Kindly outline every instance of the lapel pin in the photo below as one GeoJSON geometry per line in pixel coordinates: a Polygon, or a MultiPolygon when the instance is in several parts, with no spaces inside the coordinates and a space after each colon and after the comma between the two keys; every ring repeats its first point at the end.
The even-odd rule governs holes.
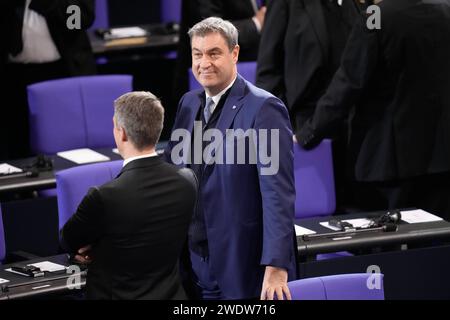
{"type": "Polygon", "coordinates": [[[233,108],[233,110],[237,108],[236,105],[233,105],[232,110],[233,108]]]}

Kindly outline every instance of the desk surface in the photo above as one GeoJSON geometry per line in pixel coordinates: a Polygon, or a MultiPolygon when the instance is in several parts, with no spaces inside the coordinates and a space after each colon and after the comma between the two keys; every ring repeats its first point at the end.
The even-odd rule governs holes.
{"type": "MultiPolygon", "coordinates": [[[[77,166],[78,164],[55,155],[49,156],[53,163],[53,170],[49,171],[40,171],[38,177],[20,177],[14,178],[12,177],[4,180],[0,180],[0,193],[19,192],[33,190],[40,190],[54,188],[56,185],[56,181],[55,172],[77,166]]],[[[31,158],[8,161],[9,164],[24,169],[31,166],[36,161],[36,157],[31,158]]],[[[118,160],[122,160],[121,156],[113,152],[111,148],[94,149],[94,150],[109,157],[111,161],[118,160]]]]}
{"type": "MultiPolygon", "coordinates": [[[[313,256],[320,253],[367,249],[371,248],[380,247],[396,246],[406,244],[426,243],[427,241],[450,240],[450,223],[444,220],[432,222],[408,224],[408,223],[401,221],[397,231],[376,231],[357,233],[359,232],[348,232],[342,235],[319,238],[304,239],[303,236],[297,236],[297,246],[299,256],[313,256]]],[[[296,220],[296,224],[311,230],[315,231],[319,234],[324,234],[332,232],[330,229],[324,227],[319,223],[328,221],[332,218],[344,220],[358,218],[373,218],[378,217],[384,212],[374,212],[370,213],[364,213],[344,215],[340,216],[320,217],[296,220]]]]}
{"type": "Polygon", "coordinates": [[[27,298],[35,298],[38,296],[53,294],[62,294],[71,292],[73,290],[69,286],[75,281],[68,281],[69,277],[77,278],[81,281],[78,284],[80,289],[84,287],[86,282],[86,272],[75,273],[69,274],[64,272],[52,274],[47,273],[45,276],[35,278],[18,275],[4,270],[9,268],[13,265],[25,265],[38,262],[48,261],[63,265],[67,267],[71,265],[66,254],[49,257],[43,257],[1,266],[0,269],[0,278],[5,279],[10,281],[0,285],[0,300],[27,298]]]}
{"type": "Polygon", "coordinates": [[[166,51],[175,50],[177,46],[179,39],[178,33],[174,30],[169,29],[166,25],[160,24],[153,25],[139,26],[147,30],[148,36],[136,38],[135,39],[131,38],[116,40],[104,40],[93,31],[88,32],[93,51],[96,56],[112,56],[122,54],[147,53],[158,53],[166,51]]]}

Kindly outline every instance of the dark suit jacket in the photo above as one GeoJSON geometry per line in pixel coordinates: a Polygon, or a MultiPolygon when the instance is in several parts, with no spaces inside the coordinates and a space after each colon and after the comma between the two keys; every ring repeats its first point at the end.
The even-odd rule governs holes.
{"type": "Polygon", "coordinates": [[[180,29],[180,41],[178,47],[178,52],[175,77],[174,82],[174,107],[184,93],[188,92],[188,70],[192,64],[190,39],[187,33],[192,26],[203,19],[214,16],[229,20],[235,25],[239,32],[239,44],[241,48],[239,57],[241,61],[245,60],[250,61],[256,61],[260,36],[252,19],[255,14],[255,12],[250,0],[182,0],[182,13],[180,29]]]}
{"type": "MultiPolygon", "coordinates": [[[[284,101],[289,108],[292,122],[302,124],[313,112],[317,101],[325,91],[332,76],[327,70],[331,68],[329,64],[330,38],[324,16],[322,0],[275,0],[269,2],[264,26],[262,32],[258,57],[258,61],[256,85],[272,93],[284,101]]],[[[347,7],[344,13],[351,15],[347,20],[352,20],[357,17],[358,12],[351,0],[344,0],[342,5],[347,7]]]]}
{"type": "MultiPolygon", "coordinates": [[[[45,17],[52,38],[60,54],[70,76],[83,75],[91,74],[95,73],[95,63],[90,44],[86,31],[92,24],[95,18],[95,0],[31,0],[30,8],[45,17]],[[66,25],[67,20],[70,15],[65,12],[70,5],[76,5],[80,7],[81,11],[81,30],[69,30],[66,25]]],[[[24,6],[26,0],[2,0],[0,4],[0,32],[4,35],[4,39],[0,45],[0,71],[6,61],[12,39],[12,18],[14,14],[14,7],[19,6],[24,6]]]]}
{"type": "MultiPolygon", "coordinates": [[[[219,164],[205,165],[199,182],[201,202],[204,210],[209,251],[209,264],[221,290],[227,298],[236,299],[259,297],[266,264],[287,269],[292,280],[295,275],[295,257],[293,245],[293,225],[295,194],[293,167],[292,132],[286,107],[281,101],[269,93],[256,87],[238,76],[229,93],[222,108],[216,127],[225,138],[228,129],[245,131],[255,129],[258,135],[262,132],[268,132],[268,146],[262,141],[258,141],[258,150],[269,150],[279,161],[277,168],[272,174],[261,174],[268,165],[264,165],[259,155],[255,163],[249,163],[249,153],[253,146],[247,146],[245,153],[246,164],[229,163],[219,164]],[[279,139],[271,133],[273,128],[278,133],[279,139]],[[272,145],[270,137],[275,139],[272,145]]],[[[187,92],[182,98],[173,129],[180,129],[192,133],[197,113],[201,110],[203,90],[187,92]]],[[[165,153],[170,159],[171,151],[175,146],[179,149],[179,141],[170,141],[165,153]]],[[[218,147],[226,156],[232,146],[224,142],[218,147]]],[[[231,138],[235,146],[245,138],[231,138]]],[[[234,148],[235,162],[237,152],[234,148]]],[[[185,159],[181,165],[187,165],[185,159]]],[[[187,151],[183,156],[189,156],[187,151]]]]}
{"type": "Polygon", "coordinates": [[[307,147],[315,144],[341,121],[347,117],[349,107],[356,104],[352,118],[349,152],[353,173],[358,181],[386,181],[413,177],[421,175],[450,171],[450,0],[385,0],[380,4],[381,16],[381,30],[368,31],[365,19],[356,25],[348,41],[341,65],[334,77],[326,93],[319,102],[314,116],[297,136],[301,143],[307,147]]]}
{"type": "Polygon", "coordinates": [[[124,167],[116,179],[98,188],[92,188],[78,207],[77,211],[62,229],[62,239],[66,246],[73,252],[86,245],[93,244],[93,261],[89,267],[87,279],[87,297],[91,299],[182,299],[186,297],[181,285],[178,267],[178,258],[186,237],[196,198],[196,189],[185,177],[180,175],[177,168],[164,162],[158,157],[151,157],[132,161],[124,167]]]}

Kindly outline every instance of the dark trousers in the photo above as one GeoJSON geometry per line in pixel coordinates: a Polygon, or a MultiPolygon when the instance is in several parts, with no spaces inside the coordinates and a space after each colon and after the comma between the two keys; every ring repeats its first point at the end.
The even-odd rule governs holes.
{"type": "Polygon", "coordinates": [[[401,180],[385,182],[358,182],[353,184],[354,201],[357,207],[363,210],[371,211],[414,207],[422,209],[448,220],[450,217],[450,173],[440,173],[427,175],[401,180]]]}
{"type": "Polygon", "coordinates": [[[23,158],[31,155],[30,151],[29,138],[28,102],[27,93],[27,86],[34,83],[54,79],[68,77],[68,72],[61,61],[38,64],[26,64],[10,63],[5,66],[5,74],[1,75],[1,84],[0,91],[3,91],[2,97],[9,97],[3,99],[0,103],[2,123],[0,127],[1,132],[0,155],[0,161],[12,159],[23,158]]]}
{"type": "Polygon", "coordinates": [[[209,258],[202,258],[195,253],[191,251],[190,253],[190,257],[195,278],[194,280],[198,291],[200,296],[199,298],[203,300],[223,300],[227,299],[222,292],[214,276],[211,271],[209,260],[209,258]]]}

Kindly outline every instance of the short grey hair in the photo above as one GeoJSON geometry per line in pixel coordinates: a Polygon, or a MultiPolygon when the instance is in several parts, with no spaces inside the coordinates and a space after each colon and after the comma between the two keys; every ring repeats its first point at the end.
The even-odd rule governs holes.
{"type": "Polygon", "coordinates": [[[219,32],[225,39],[231,52],[238,43],[238,31],[236,27],[230,22],[217,17],[209,17],[199,22],[192,27],[188,32],[191,42],[194,36],[205,37],[207,34],[219,32]]]}
{"type": "Polygon", "coordinates": [[[116,124],[124,129],[127,135],[130,140],[138,150],[142,150],[147,147],[152,147],[156,146],[161,134],[163,128],[164,116],[164,109],[159,99],[151,92],[130,92],[123,95],[114,101],[115,117],[116,124]]]}

